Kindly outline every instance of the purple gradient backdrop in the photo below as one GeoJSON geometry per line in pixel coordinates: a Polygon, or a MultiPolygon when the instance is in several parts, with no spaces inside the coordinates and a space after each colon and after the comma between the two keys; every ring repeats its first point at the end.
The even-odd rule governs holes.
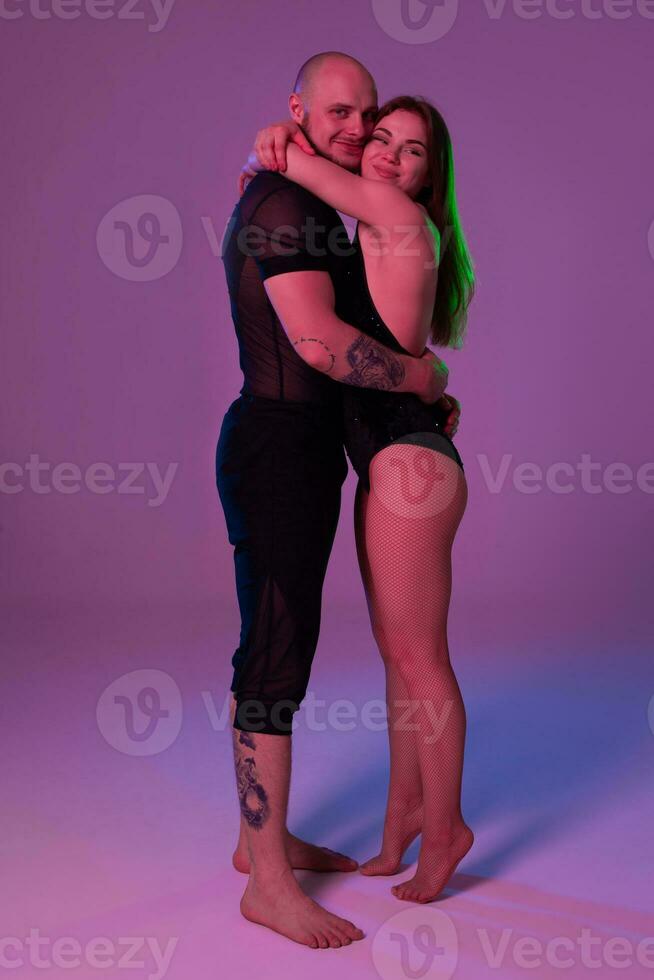
{"type": "MultiPolygon", "coordinates": [[[[3,591],[8,615],[6,670],[11,753],[12,827],[40,809],[39,780],[60,773],[43,819],[64,820],[69,792],[87,814],[63,840],[31,826],[32,879],[15,858],[20,910],[36,897],[24,882],[65,875],[69,856],[77,871],[60,912],[97,930],[134,930],[142,909],[128,904],[138,878],[138,900],[176,889],[185,913],[204,902],[207,908],[181,928],[202,945],[212,932],[211,886],[202,892],[216,806],[223,816],[225,871],[236,822],[227,741],[222,737],[222,791],[196,762],[195,776],[206,779],[201,839],[177,852],[173,870],[139,862],[140,837],[131,836],[125,865],[81,860],[92,843],[97,811],[118,816],[126,798],[83,789],[91,767],[115,766],[137,801],[142,778],[163,780],[153,797],[161,815],[174,796],[187,833],[193,836],[190,736],[210,768],[215,751],[196,701],[189,736],[160,758],[172,767],[159,775],[111,753],[94,728],[95,703],[114,676],[142,667],[162,668],[186,682],[185,697],[210,687],[222,704],[238,629],[232,559],[214,481],[214,451],[222,416],[242,384],[218,244],[236,198],[236,178],[258,127],[286,115],[286,100],[298,65],[314,52],[336,47],[360,58],[375,75],[381,99],[404,92],[426,95],[442,109],[453,136],[460,210],[478,276],[465,350],[443,353],[464,411],[458,441],[471,496],[456,542],[450,648],[458,658],[470,713],[487,732],[500,717],[507,735],[493,747],[506,760],[516,749],[508,732],[532,721],[524,702],[517,716],[503,714],[525,689],[515,672],[529,670],[535,727],[555,739],[555,766],[583,742],[563,780],[571,813],[575,812],[574,780],[581,778],[580,800],[598,805],[603,779],[595,748],[611,754],[603,719],[612,719],[612,778],[620,781],[631,763],[632,795],[594,827],[597,851],[618,834],[634,848],[629,872],[589,849],[580,857],[580,838],[513,870],[522,883],[546,890],[499,897],[555,910],[566,894],[589,902],[565,914],[613,923],[608,904],[600,915],[591,898],[643,910],[647,907],[636,773],[652,759],[646,709],[650,693],[653,460],[651,411],[654,285],[654,131],[651,122],[653,20],[635,6],[625,20],[608,15],[609,1],[568,5],[574,16],[526,19],[508,2],[499,16],[489,16],[490,3],[462,3],[450,32],[429,43],[405,43],[378,22],[398,16],[398,1],[355,2],[328,3],[178,0],[160,31],[153,10],[141,4],[145,19],[39,18],[16,2],[19,18],[1,17],[4,205],[2,268],[3,459],[11,485],[32,453],[48,464],[141,463],[178,466],[161,506],[149,506],[153,485],[138,478],[146,493],[2,492],[3,591]],[[152,281],[133,281],[107,267],[122,258],[95,243],[101,221],[119,202],[157,195],[179,212],[181,232],[161,213],[172,269],[152,281]],[[628,492],[587,492],[576,476],[571,493],[521,492],[512,483],[516,465],[580,464],[585,453],[599,466],[592,479],[600,487],[611,463],[626,463],[635,474],[628,492]],[[117,874],[106,894],[88,885],[97,867],[117,874]],[[503,488],[493,493],[485,474],[497,472],[504,456],[508,470],[503,488]],[[637,486],[635,472],[649,462],[648,485],[637,486]],[[559,710],[572,728],[550,729],[559,710]],[[609,894],[608,881],[618,878],[623,892],[609,894]],[[24,796],[26,770],[37,780],[24,796]],[[82,772],[78,786],[64,759],[82,772]]],[[[354,636],[367,650],[346,695],[382,679],[368,633],[352,533],[353,474],[349,476],[325,591],[324,629],[314,689],[350,663],[354,636]]],[[[487,799],[524,776],[507,763],[494,784],[485,770],[484,738],[474,726],[468,792],[487,799]]],[[[377,737],[367,786],[380,824],[385,743],[377,737]]],[[[556,772],[537,751],[528,757],[535,808],[546,809],[546,794],[535,772],[556,772]]],[[[245,943],[253,936],[236,912],[241,878],[234,872],[225,906],[245,943]]],[[[486,815],[491,837],[516,802],[508,790],[486,815]]],[[[363,860],[377,838],[353,834],[346,841],[363,860]]],[[[503,862],[490,860],[475,867],[479,880],[506,872],[503,862]]],[[[315,806],[304,818],[307,832],[327,829],[315,806]]],[[[177,976],[209,975],[192,957],[177,976]]],[[[339,773],[323,749],[326,782],[335,786],[339,773]]],[[[171,910],[152,906],[146,914],[162,923],[171,910]]],[[[165,852],[170,830],[159,816],[160,846],[165,852]]],[[[325,801],[346,812],[350,804],[335,793],[325,801]]],[[[621,926],[625,934],[645,930],[641,919],[621,926]]],[[[341,913],[353,915],[345,884],[341,913]]],[[[23,922],[48,923],[43,909],[23,922]]],[[[346,786],[355,794],[357,771],[352,768],[346,786]]],[[[105,841],[118,833],[105,816],[105,841]]],[[[143,256],[147,246],[136,234],[135,253],[143,256]]],[[[350,752],[339,735],[332,752],[350,752]]],[[[305,774],[306,792],[321,793],[305,774]]]]}
{"type": "MultiPolygon", "coordinates": [[[[603,465],[622,460],[635,469],[652,458],[650,411],[654,261],[648,247],[648,229],[654,217],[651,47],[654,23],[635,15],[630,20],[522,20],[508,8],[498,21],[466,4],[449,35],[434,43],[406,45],[384,34],[367,3],[316,5],[242,3],[227,6],[197,2],[175,5],[164,29],[149,33],[146,21],[21,19],[3,23],[5,84],[1,92],[8,143],[4,155],[6,209],[3,254],[5,459],[23,464],[32,452],[49,462],[155,462],[180,464],[163,505],[148,508],[145,495],[30,492],[3,496],[8,597],[167,598],[232,596],[232,566],[213,480],[213,451],[222,415],[241,385],[221,261],[213,252],[235,201],[235,178],[258,126],[283,116],[295,68],[310,53],[333,46],[360,56],[377,78],[381,98],[405,91],[425,93],[440,105],[452,129],[461,212],[479,277],[466,349],[445,354],[451,371],[450,389],[464,404],[458,444],[467,467],[471,499],[457,542],[457,588],[486,607],[508,604],[520,620],[538,606],[567,626],[596,617],[617,628],[643,615],[643,584],[652,553],[643,527],[652,510],[651,493],[574,493],[518,493],[510,480],[518,463],[578,462],[584,452],[603,465]],[[145,193],[171,200],[181,216],[183,238],[180,259],[166,277],[135,283],[113,274],[99,258],[95,235],[102,217],[118,202],[145,193]],[[484,481],[480,453],[494,474],[506,453],[512,457],[504,489],[493,495],[484,481]]],[[[353,480],[349,481],[326,593],[347,597],[358,580],[349,521],[353,480]]]]}

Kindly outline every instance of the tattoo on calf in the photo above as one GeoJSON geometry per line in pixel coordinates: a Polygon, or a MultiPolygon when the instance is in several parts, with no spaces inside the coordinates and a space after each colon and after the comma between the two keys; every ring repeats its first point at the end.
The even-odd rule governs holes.
{"type": "Polygon", "coordinates": [[[253,735],[247,732],[239,730],[239,742],[243,744],[252,749],[256,749],[256,746],[253,735]]]}
{"type": "Polygon", "coordinates": [[[353,370],[346,376],[341,379],[342,382],[357,386],[385,390],[391,390],[401,384],[405,376],[405,369],[399,357],[377,343],[373,338],[362,335],[347,349],[347,359],[353,370]]]}
{"type": "Polygon", "coordinates": [[[270,807],[267,794],[259,779],[256,770],[256,762],[254,757],[241,755],[240,744],[252,750],[257,749],[253,734],[234,729],[234,746],[234,750],[237,790],[241,812],[250,827],[257,829],[261,829],[270,815],[270,807]]]}
{"type": "Polygon", "coordinates": [[[335,363],[335,356],[324,342],[318,338],[305,337],[301,337],[294,341],[294,346],[297,346],[301,343],[308,343],[306,342],[316,343],[322,346],[330,357],[330,363],[328,368],[326,368],[324,373],[329,373],[332,369],[335,363]]]}

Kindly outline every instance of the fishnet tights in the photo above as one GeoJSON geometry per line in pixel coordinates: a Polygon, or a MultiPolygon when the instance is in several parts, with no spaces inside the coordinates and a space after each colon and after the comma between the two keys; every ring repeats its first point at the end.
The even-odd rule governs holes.
{"type": "Polygon", "coordinates": [[[451,590],[451,548],[468,499],[464,473],[454,460],[431,448],[396,442],[377,453],[370,466],[370,494],[359,483],[355,501],[355,530],[357,549],[373,633],[385,665],[390,757],[390,777],[381,853],[360,867],[365,874],[394,874],[409,842],[422,832],[419,862],[414,878],[392,888],[396,897],[425,902],[435,897],[446,884],[456,865],[472,845],[473,836],[463,819],[460,802],[466,719],[461,693],[450,662],[447,635],[447,616],[451,590]]]}

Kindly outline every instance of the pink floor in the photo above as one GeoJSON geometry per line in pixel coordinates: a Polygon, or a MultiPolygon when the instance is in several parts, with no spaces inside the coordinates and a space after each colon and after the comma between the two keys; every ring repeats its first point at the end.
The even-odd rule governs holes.
{"type": "MultiPolygon", "coordinates": [[[[483,638],[454,607],[449,644],[468,712],[463,811],[477,838],[442,897],[427,907],[398,902],[389,892],[391,884],[411,876],[420,841],[411,846],[404,871],[390,879],[295,872],[309,894],[332,910],[355,921],[366,932],[365,940],[338,950],[308,949],[241,919],[237,904],[247,881],[229,863],[238,821],[226,704],[231,650],[236,630],[235,608],[199,604],[148,608],[16,607],[7,610],[3,659],[3,857],[2,972],[14,977],[239,978],[346,977],[427,978],[654,976],[654,937],[651,780],[654,716],[647,713],[653,686],[646,650],[588,639],[517,638],[512,649],[499,649],[498,634],[483,638]],[[140,742],[148,719],[136,709],[138,695],[168,712],[140,742]],[[126,732],[128,713],[135,737],[126,732]]],[[[359,597],[348,608],[327,606],[309,694],[318,699],[311,724],[303,711],[297,717],[289,826],[295,833],[364,859],[377,852],[386,790],[386,732],[370,723],[365,702],[383,697],[382,672],[359,597]],[[350,699],[350,729],[327,711],[337,698],[350,699]]]]}

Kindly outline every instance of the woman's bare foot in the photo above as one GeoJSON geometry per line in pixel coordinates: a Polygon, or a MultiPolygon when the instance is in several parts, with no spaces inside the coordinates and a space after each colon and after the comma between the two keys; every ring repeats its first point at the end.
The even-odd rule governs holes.
{"type": "Polygon", "coordinates": [[[387,815],[384,827],[382,848],[379,854],[360,865],[359,869],[362,874],[369,875],[391,875],[396,873],[404,853],[410,844],[421,831],[423,816],[423,805],[421,803],[411,809],[406,810],[401,807],[397,807],[397,816],[390,820],[387,815]]]}
{"type": "Polygon", "coordinates": [[[423,836],[417,869],[414,877],[402,883],[392,886],[391,891],[398,899],[423,903],[431,901],[437,897],[450,879],[459,863],[472,846],[474,839],[473,832],[463,823],[449,838],[430,842],[423,836]]]}
{"type": "Polygon", "coordinates": [[[302,891],[290,869],[279,876],[255,880],[255,875],[251,876],[240,903],[241,914],[248,920],[265,926],[298,943],[315,948],[339,947],[364,938],[363,932],[351,922],[331,913],[314,901],[302,891]]]}
{"type": "MultiPolygon", "coordinates": [[[[289,862],[292,868],[322,872],[345,872],[357,870],[358,863],[351,858],[336,851],[309,843],[288,832],[286,845],[289,862]]],[[[240,872],[250,874],[250,862],[245,837],[241,836],[232,857],[233,866],[240,872]]]]}

